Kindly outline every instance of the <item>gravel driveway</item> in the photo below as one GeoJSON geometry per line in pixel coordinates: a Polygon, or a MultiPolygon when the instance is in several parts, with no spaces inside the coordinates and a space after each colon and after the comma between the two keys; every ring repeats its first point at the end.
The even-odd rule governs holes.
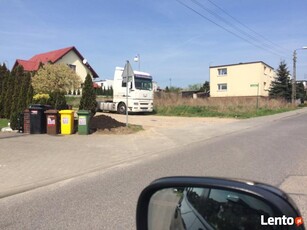
{"type": "MultiPolygon", "coordinates": [[[[195,126],[206,123],[213,123],[224,124],[236,122],[239,120],[232,118],[223,118],[201,117],[179,117],[148,115],[143,115],[135,114],[128,116],[128,123],[138,125],[142,125],[145,130],[155,128],[171,128],[180,127],[195,126]]],[[[102,114],[113,118],[120,122],[126,123],[126,116],[124,115],[112,113],[97,113],[96,115],[102,114]]]]}

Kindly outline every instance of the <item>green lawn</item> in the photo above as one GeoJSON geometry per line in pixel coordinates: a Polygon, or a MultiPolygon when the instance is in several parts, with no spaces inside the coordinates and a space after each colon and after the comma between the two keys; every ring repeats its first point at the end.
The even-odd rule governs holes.
{"type": "Polygon", "coordinates": [[[5,119],[0,119],[0,129],[4,127],[7,127],[8,125],[9,120],[5,119]]]}
{"type": "Polygon", "coordinates": [[[268,108],[250,109],[244,109],[244,107],[241,108],[240,106],[236,107],[230,107],[226,109],[228,110],[223,111],[219,111],[219,108],[214,106],[197,106],[181,105],[179,106],[170,106],[164,107],[166,106],[155,107],[155,114],[165,116],[174,116],[197,117],[214,117],[237,118],[248,118],[262,116],[270,115],[278,113],[286,112],[292,110],[291,108],[276,108],[272,109],[268,108]]]}

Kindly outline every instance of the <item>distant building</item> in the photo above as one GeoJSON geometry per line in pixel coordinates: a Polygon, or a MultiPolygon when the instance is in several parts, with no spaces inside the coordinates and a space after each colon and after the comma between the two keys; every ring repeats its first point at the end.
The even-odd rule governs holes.
{"type": "Polygon", "coordinates": [[[265,63],[261,61],[256,62],[251,62],[235,64],[212,66],[210,68],[210,97],[230,97],[253,96],[258,96],[256,95],[267,97],[269,93],[270,86],[276,75],[274,68],[265,63]]]}
{"type": "Polygon", "coordinates": [[[184,91],[180,91],[180,93],[181,97],[186,98],[191,98],[195,99],[200,98],[205,98],[210,96],[210,93],[208,92],[206,92],[198,90],[182,90],[184,91]]]}
{"type": "Polygon", "coordinates": [[[109,88],[113,87],[113,80],[110,80],[107,79],[103,80],[99,80],[94,82],[102,88],[102,89],[106,89],[107,90],[109,88]]]}
{"type": "Polygon", "coordinates": [[[87,61],[80,53],[75,47],[69,47],[44,53],[38,54],[34,56],[28,60],[17,59],[14,65],[13,69],[19,65],[23,66],[25,71],[34,72],[38,70],[41,64],[49,63],[54,64],[61,63],[65,63],[78,74],[83,82],[84,82],[87,74],[91,74],[92,78],[96,78],[100,77],[97,74],[87,61]]]}

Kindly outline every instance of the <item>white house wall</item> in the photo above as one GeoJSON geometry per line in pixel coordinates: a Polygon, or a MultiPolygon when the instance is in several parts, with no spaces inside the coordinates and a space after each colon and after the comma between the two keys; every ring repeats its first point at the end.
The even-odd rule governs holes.
{"type": "Polygon", "coordinates": [[[72,50],[65,55],[59,60],[55,63],[62,63],[74,65],[76,66],[76,72],[80,77],[82,81],[83,83],[88,73],[89,74],[92,76],[90,72],[87,67],[83,64],[83,60],[81,60],[77,54],[72,50]]]}

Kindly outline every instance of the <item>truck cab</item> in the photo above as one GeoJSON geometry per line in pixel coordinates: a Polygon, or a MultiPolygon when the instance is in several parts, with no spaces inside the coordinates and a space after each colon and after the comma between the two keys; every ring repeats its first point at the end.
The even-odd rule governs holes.
{"type": "Polygon", "coordinates": [[[129,112],[137,113],[140,112],[153,112],[153,90],[152,77],[149,73],[138,71],[134,71],[134,75],[127,84],[124,80],[122,76],[124,69],[120,67],[116,67],[114,75],[113,88],[113,100],[106,102],[100,102],[98,106],[100,110],[105,111],[117,111],[118,113],[125,114],[127,108],[129,112]],[[128,105],[126,105],[127,98],[126,89],[128,83],[128,105]]]}

